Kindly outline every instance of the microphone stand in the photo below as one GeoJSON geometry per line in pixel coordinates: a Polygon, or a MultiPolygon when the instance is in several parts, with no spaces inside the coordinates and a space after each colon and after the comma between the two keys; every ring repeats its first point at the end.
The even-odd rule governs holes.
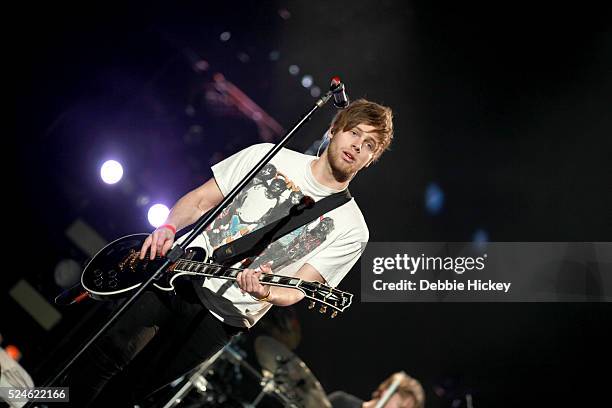
{"type": "MultiPolygon", "coordinates": [[[[175,246],[167,255],[166,259],[156,272],[149,277],[128,300],[124,302],[120,308],[110,316],[108,320],[96,334],[90,338],[87,342],[53,378],[44,385],[48,387],[55,383],[74,363],[124,312],[153,282],[158,279],[167,268],[183,256],[188,245],[203,231],[258,173],[280,150],[311,117],[315,112],[329,101],[339,88],[338,84],[333,83],[329,91],[316,101],[309,111],[305,114],[301,118],[285,135],[247,174],[225,197],[215,208],[202,216],[196,223],[192,231],[183,242],[175,246]]],[[[25,407],[30,407],[30,403],[25,407]]]]}

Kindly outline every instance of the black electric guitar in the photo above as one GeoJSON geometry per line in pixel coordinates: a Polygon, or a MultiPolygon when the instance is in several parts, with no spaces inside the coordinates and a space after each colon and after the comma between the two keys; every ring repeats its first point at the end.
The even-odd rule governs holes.
{"type": "MultiPolygon", "coordinates": [[[[159,257],[153,260],[147,256],[142,261],[139,257],[139,252],[148,234],[135,234],[120,238],[109,244],[97,253],[86,266],[81,276],[81,284],[93,299],[107,299],[125,296],[137,288],[160,267],[164,260],[159,257]]],[[[170,266],[152,285],[157,289],[170,292],[174,290],[173,280],[186,276],[193,278],[214,278],[235,281],[238,274],[244,269],[215,264],[209,257],[203,242],[198,243],[199,237],[187,248],[185,256],[170,266]]],[[[329,306],[332,310],[331,318],[335,317],[338,312],[343,312],[351,305],[353,295],[317,282],[305,281],[299,278],[270,274],[262,274],[260,280],[262,284],[297,289],[304,293],[305,297],[311,300],[309,308],[314,308],[316,302],[321,304],[319,311],[324,314],[329,306]]]]}

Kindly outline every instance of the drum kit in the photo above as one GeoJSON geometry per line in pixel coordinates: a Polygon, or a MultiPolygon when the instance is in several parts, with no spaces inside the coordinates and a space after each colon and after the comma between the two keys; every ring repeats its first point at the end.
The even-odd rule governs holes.
{"type": "Polygon", "coordinates": [[[295,348],[299,340],[299,330],[297,337],[278,336],[278,332],[268,330],[257,336],[243,335],[235,336],[230,343],[188,375],[172,383],[170,392],[166,392],[165,405],[157,405],[164,408],[179,407],[276,408],[332,408],[330,403],[322,386],[308,367],[290,348],[295,348]]]}

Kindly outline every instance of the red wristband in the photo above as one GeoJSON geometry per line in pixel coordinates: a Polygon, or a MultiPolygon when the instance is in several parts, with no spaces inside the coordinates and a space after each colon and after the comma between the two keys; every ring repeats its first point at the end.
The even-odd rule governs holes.
{"type": "Polygon", "coordinates": [[[159,229],[163,228],[167,228],[170,229],[176,236],[176,227],[170,224],[165,224],[157,228],[159,229]]]}

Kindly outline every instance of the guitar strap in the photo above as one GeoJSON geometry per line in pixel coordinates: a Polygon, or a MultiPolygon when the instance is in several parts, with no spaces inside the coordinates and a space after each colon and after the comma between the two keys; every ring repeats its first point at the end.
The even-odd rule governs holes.
{"type": "Polygon", "coordinates": [[[352,197],[348,189],[333,194],[315,202],[308,196],[302,198],[301,202],[291,208],[288,215],[247,234],[236,240],[218,247],[213,253],[212,257],[215,262],[228,265],[239,261],[246,258],[256,257],[271,243],[285,235],[313,221],[324,214],[348,202],[352,197]]]}

